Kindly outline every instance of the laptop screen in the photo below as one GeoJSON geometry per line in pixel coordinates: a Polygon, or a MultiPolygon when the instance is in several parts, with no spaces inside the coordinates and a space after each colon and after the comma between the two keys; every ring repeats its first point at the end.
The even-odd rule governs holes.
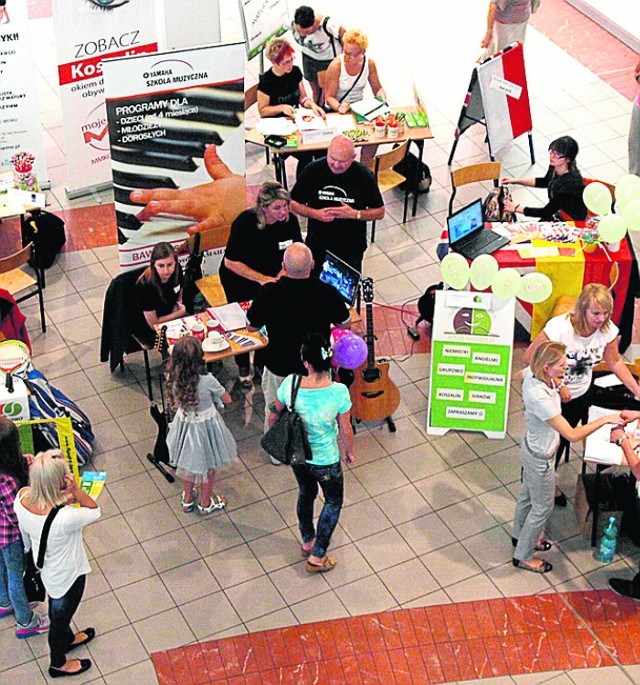
{"type": "Polygon", "coordinates": [[[361,277],[360,273],[330,252],[327,252],[319,277],[322,282],[327,283],[335,288],[349,306],[353,306],[355,302],[361,277]]]}
{"type": "Polygon", "coordinates": [[[455,243],[475,231],[484,226],[482,211],[482,200],[479,199],[475,201],[459,210],[447,218],[448,231],[450,244],[455,243]]]}

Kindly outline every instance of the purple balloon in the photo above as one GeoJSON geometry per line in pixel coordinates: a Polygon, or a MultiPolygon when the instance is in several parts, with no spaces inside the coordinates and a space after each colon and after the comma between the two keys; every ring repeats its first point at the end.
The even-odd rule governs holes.
{"type": "Polygon", "coordinates": [[[354,369],[362,365],[367,358],[368,351],[366,342],[360,337],[352,333],[342,337],[333,344],[333,348],[334,354],[333,359],[338,366],[348,369],[354,369]]]}

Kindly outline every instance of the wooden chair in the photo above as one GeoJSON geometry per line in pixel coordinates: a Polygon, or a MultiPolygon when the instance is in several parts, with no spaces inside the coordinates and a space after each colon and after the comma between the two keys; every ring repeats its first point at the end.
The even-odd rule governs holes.
{"type": "MultiPolygon", "coordinates": [[[[557,299],[551,312],[550,319],[566,313],[573,308],[577,299],[576,297],[561,295],[557,299]]],[[[619,278],[619,264],[616,262],[612,262],[609,277],[609,284],[608,289],[610,293],[613,293],[614,288],[619,278]]]]}
{"type": "MultiPolygon", "coordinates": [[[[405,182],[403,218],[403,224],[407,219],[407,215],[409,191],[409,184],[408,179],[393,168],[404,160],[408,152],[410,140],[407,140],[398,146],[388,151],[377,154],[373,161],[373,170],[381,195],[405,182]]],[[[372,221],[371,242],[375,242],[375,233],[376,221],[372,221]]]]}
{"type": "MultiPolygon", "coordinates": [[[[230,225],[218,228],[212,229],[200,232],[190,237],[187,241],[187,246],[190,254],[192,255],[223,247],[227,244],[230,232],[230,225]]],[[[219,275],[216,273],[198,280],[196,284],[206,301],[211,306],[218,306],[227,303],[225,294],[220,281],[219,275]]]]}
{"type": "Polygon", "coordinates": [[[44,277],[38,254],[33,242],[31,242],[20,250],[0,260],[0,287],[8,291],[18,304],[33,297],[38,297],[42,332],[46,332],[46,325],[44,309],[43,288],[44,277]],[[34,276],[27,272],[22,268],[28,265],[30,260],[33,265],[34,276]],[[15,296],[25,291],[29,291],[17,297],[15,296]]]}
{"type": "Polygon", "coordinates": [[[475,183],[487,181],[493,181],[495,187],[498,186],[501,173],[501,167],[499,162],[487,162],[467,166],[452,170],[451,175],[452,192],[449,203],[449,214],[453,214],[453,204],[458,188],[471,183],[475,183]]]}

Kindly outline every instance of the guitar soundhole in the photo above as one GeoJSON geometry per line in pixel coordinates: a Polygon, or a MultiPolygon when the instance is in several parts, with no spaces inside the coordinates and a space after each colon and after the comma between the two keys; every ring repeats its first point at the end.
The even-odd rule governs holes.
{"type": "Polygon", "coordinates": [[[362,375],[363,380],[368,383],[372,383],[378,381],[381,377],[381,373],[379,369],[374,367],[375,368],[369,368],[365,370],[362,375]]]}

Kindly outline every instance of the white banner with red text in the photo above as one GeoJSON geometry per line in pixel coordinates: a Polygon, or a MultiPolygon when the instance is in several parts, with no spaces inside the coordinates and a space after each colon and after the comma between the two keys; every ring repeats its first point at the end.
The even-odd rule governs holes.
{"type": "Polygon", "coordinates": [[[109,184],[111,180],[110,157],[102,69],[102,59],[144,53],[155,53],[159,49],[155,16],[155,0],[122,0],[116,3],[59,1],[52,3],[58,58],[58,68],[67,158],[67,196],[74,197],[88,193],[96,188],[109,184]]]}

